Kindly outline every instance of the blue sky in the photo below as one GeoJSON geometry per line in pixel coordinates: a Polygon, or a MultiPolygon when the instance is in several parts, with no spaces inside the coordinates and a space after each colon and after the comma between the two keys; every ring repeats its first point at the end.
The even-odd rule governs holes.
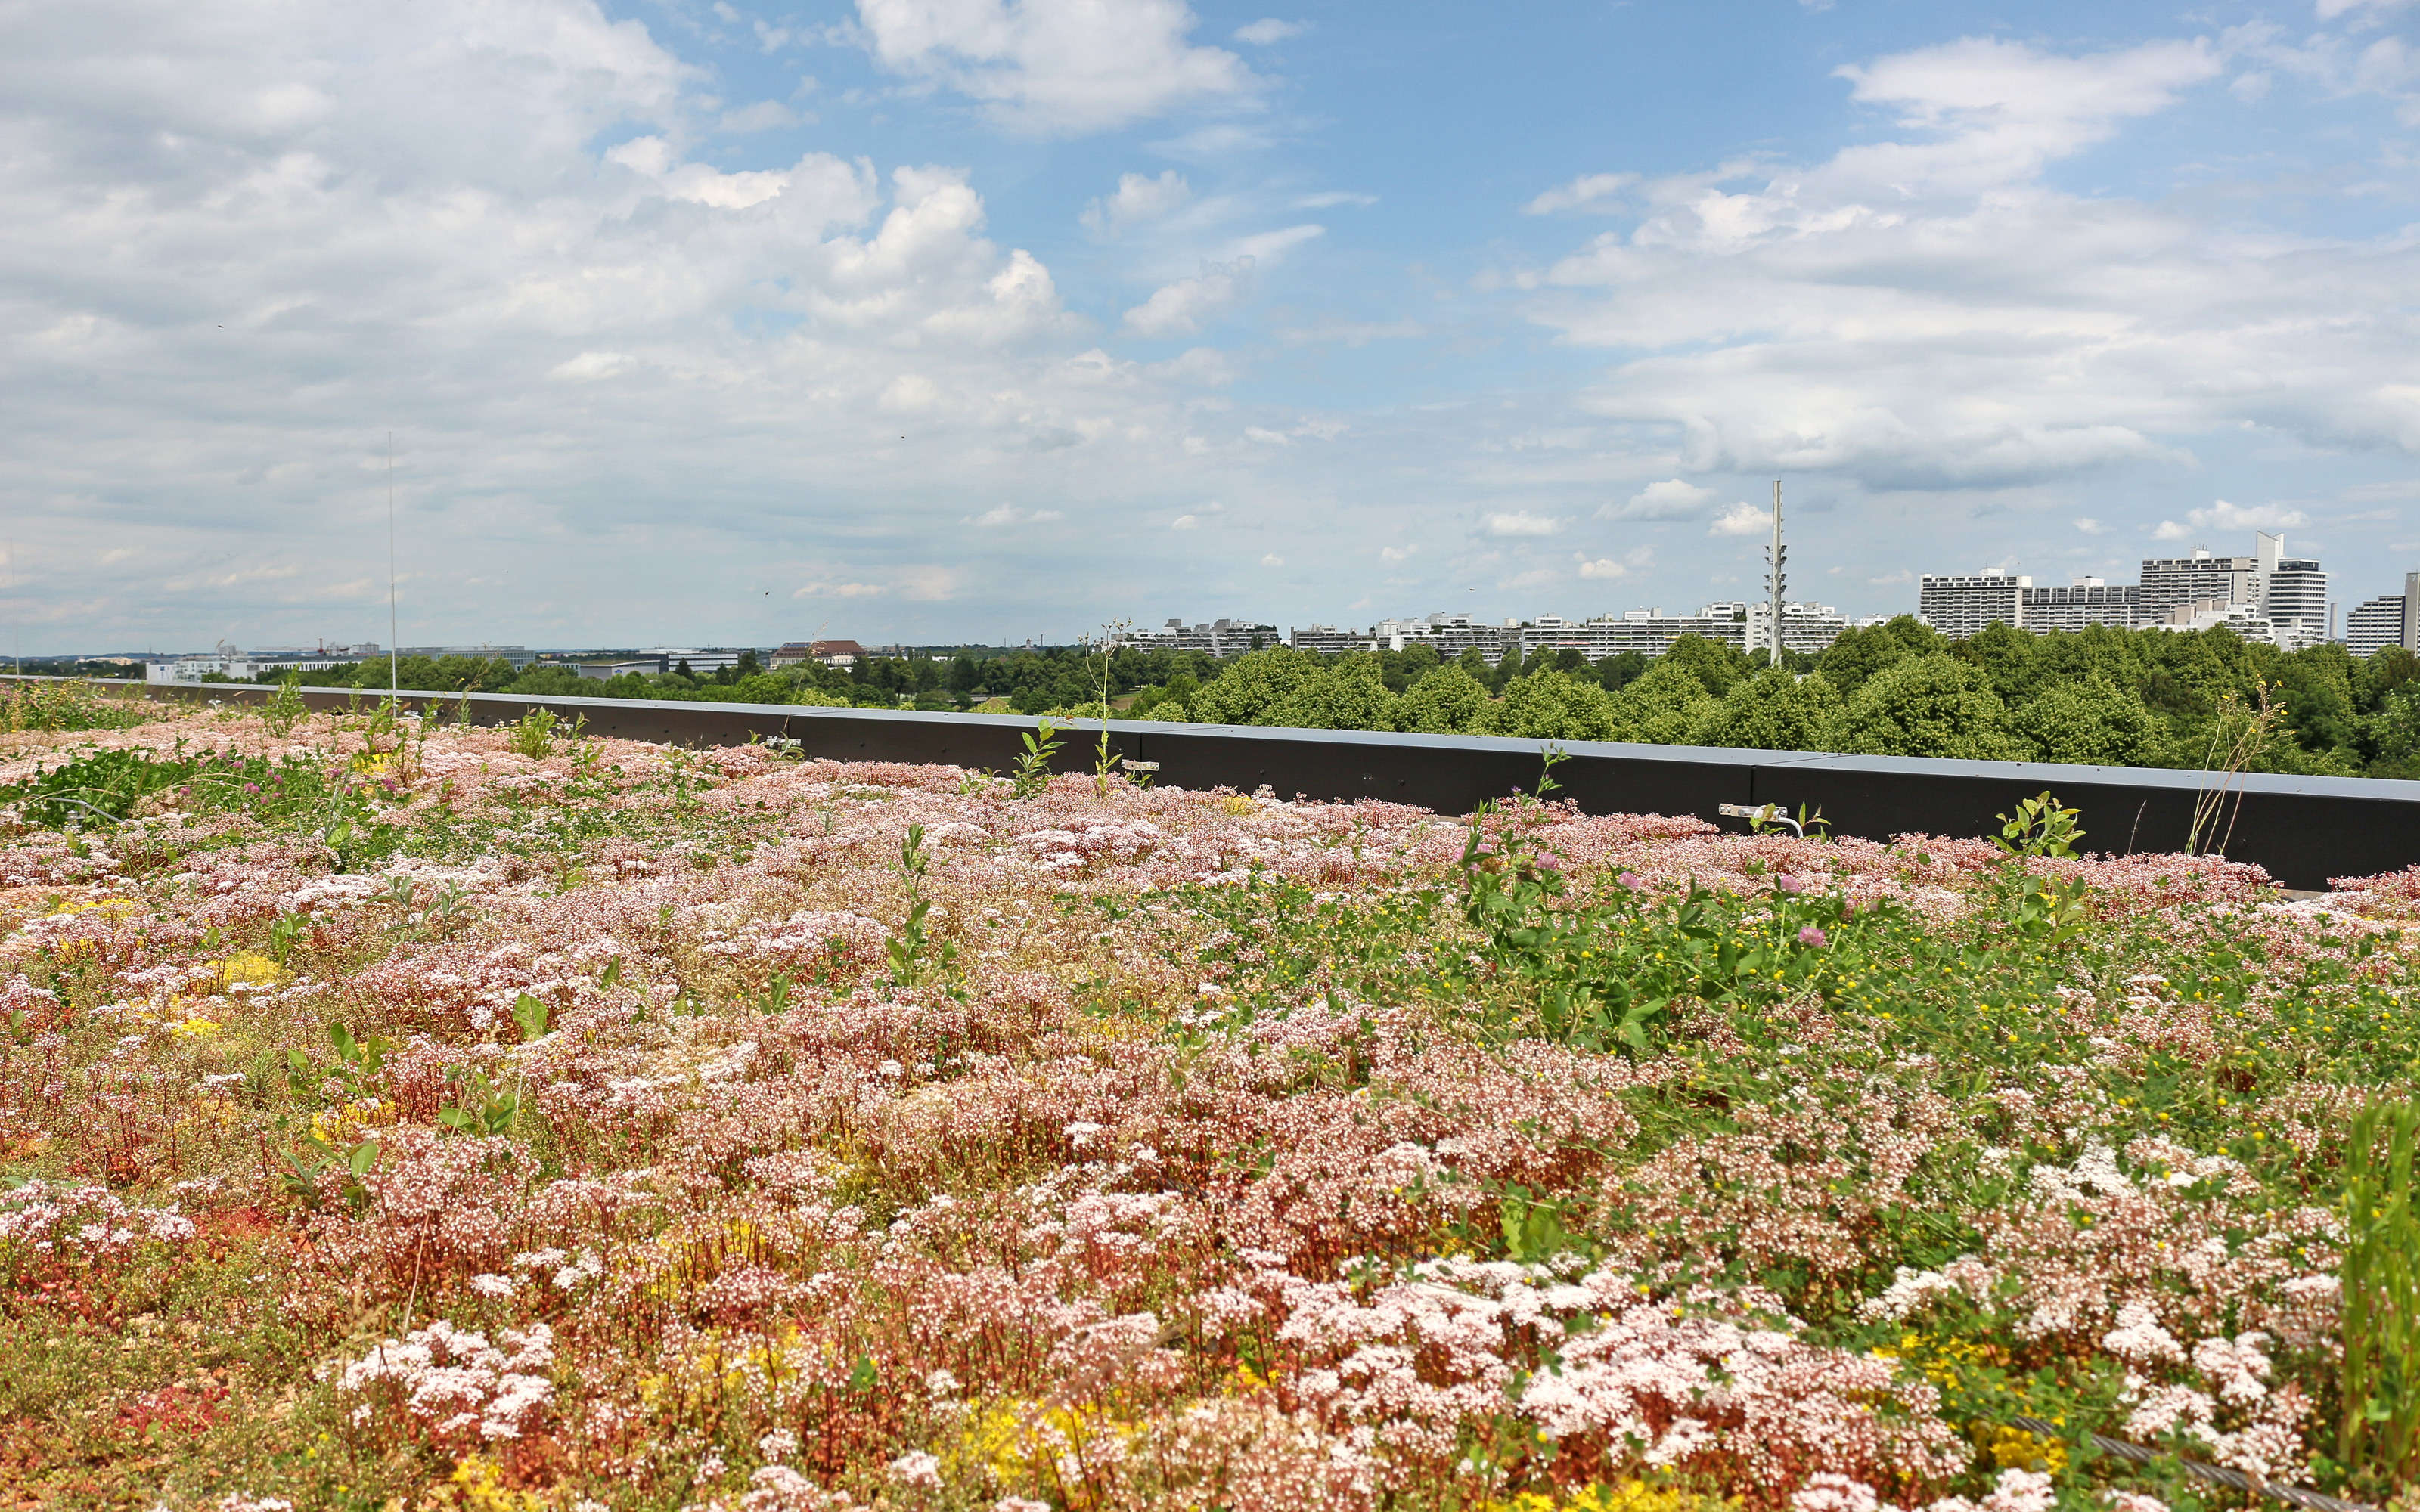
{"type": "Polygon", "coordinates": [[[1777,476],[1792,501],[1794,589],[1858,614],[1912,609],[1915,573],[2000,565],[2055,582],[2201,545],[2240,552],[2261,527],[2327,562],[2347,608],[2420,566],[2420,344],[2414,344],[2420,6],[2375,0],[2215,7],[1938,4],[1187,7],[1172,0],[864,0],[796,8],[667,0],[448,0],[372,13],[323,0],[190,8],[101,0],[0,20],[0,317],[11,442],[0,461],[17,613],[28,651],[385,639],[385,436],[394,431],[404,640],[564,644],[1072,639],[1110,621],[1249,615],[1289,625],[1457,609],[1489,617],[1683,607],[1754,591],[1761,504],[1777,476]]]}

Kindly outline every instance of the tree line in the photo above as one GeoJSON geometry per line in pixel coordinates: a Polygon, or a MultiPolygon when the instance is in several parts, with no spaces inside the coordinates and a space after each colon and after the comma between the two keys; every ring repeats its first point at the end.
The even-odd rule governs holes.
{"type": "Polygon", "coordinates": [[[1574,651],[1544,652],[1490,670],[1475,653],[1446,665],[1426,651],[1323,658],[1281,649],[1248,655],[1180,700],[1171,694],[1142,709],[1142,717],[1219,723],[1483,734],[1893,755],[2199,768],[2256,730],[2248,764],[2254,770],[2420,778],[2420,657],[2395,646],[2362,661],[2334,643],[2288,653],[2222,628],[2191,633],[2100,627],[2039,635],[1996,623],[1971,639],[1952,640],[1908,615],[1884,625],[1849,630],[1819,656],[1786,656],[1778,667],[1724,642],[1683,635],[1661,657],[1614,656],[1592,664],[1574,651]],[[1423,656],[1432,665],[1396,686],[1398,671],[1423,656]]]}
{"type": "MultiPolygon", "coordinates": [[[[2288,653],[2221,628],[2191,633],[2100,627],[2039,635],[1995,623],[1969,640],[1949,640],[1908,615],[1848,631],[1820,656],[1784,655],[1779,665],[1724,642],[1683,635],[1660,657],[1631,653],[1591,661],[1574,649],[1544,649],[1491,666],[1475,651],[1449,663],[1428,647],[1327,656],[1276,646],[1223,660],[1200,652],[1077,647],[940,650],[861,658],[849,669],[805,665],[768,671],[748,653],[735,668],[584,679],[561,663],[515,669],[503,659],[401,657],[400,682],[406,688],[799,704],[1097,717],[1107,708],[1125,718],[1925,756],[2185,767],[2209,764],[2214,745],[2258,721],[2266,733],[2252,766],[2273,772],[2420,778],[2420,657],[2395,646],[2362,661],[2333,643],[2288,653]]],[[[389,668],[383,659],[309,677],[321,686],[387,687],[389,668]]]]}

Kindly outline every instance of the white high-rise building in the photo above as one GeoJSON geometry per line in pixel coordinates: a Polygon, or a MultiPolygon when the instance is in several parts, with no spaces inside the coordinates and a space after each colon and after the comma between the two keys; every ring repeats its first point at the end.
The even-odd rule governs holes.
{"type": "Polygon", "coordinates": [[[2031,577],[2011,575],[1993,567],[1972,575],[1925,575],[1920,580],[1919,616],[1935,630],[1954,639],[1969,639],[1993,621],[2023,626],[2023,592],[2031,587],[2031,577]]]}
{"type": "Polygon", "coordinates": [[[2184,559],[2145,559],[2141,565],[2139,607],[2144,623],[2166,624],[2170,610],[2180,605],[2211,601],[2231,604],[2259,604],[2263,595],[2259,559],[2254,556],[2214,557],[2207,548],[2197,547],[2184,559]]]}
{"type": "Polygon", "coordinates": [[[2347,621],[2346,647],[2353,656],[2366,658],[2387,646],[2409,645],[2406,636],[2407,605],[2412,602],[2408,595],[2385,595],[2369,600],[2355,608],[2347,621]]]}
{"type": "Polygon", "coordinates": [[[2098,577],[2078,576],[2068,586],[2027,587],[2020,591],[2021,627],[2039,632],[2081,630],[2089,625],[2134,626],[2140,618],[2140,589],[2133,585],[2110,585],[2098,577]]]}
{"type": "Polygon", "coordinates": [[[2288,558],[2284,555],[2284,535],[2259,532],[2256,538],[2260,605],[2280,644],[2289,650],[2324,641],[2328,636],[2328,578],[2316,560],[2288,558]]]}

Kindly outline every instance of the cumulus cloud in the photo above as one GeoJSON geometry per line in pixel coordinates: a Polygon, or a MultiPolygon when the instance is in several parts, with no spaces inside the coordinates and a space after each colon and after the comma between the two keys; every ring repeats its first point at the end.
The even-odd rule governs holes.
{"type": "Polygon", "coordinates": [[[1176,517],[1171,523],[1171,529],[1176,531],[1191,531],[1199,528],[1200,520],[1196,515],[1188,513],[1176,517]]]}
{"type": "Polygon", "coordinates": [[[1127,309],[1123,317],[1123,328],[1133,334],[1153,338],[1197,335],[1203,326],[1241,300],[1256,261],[1248,254],[1229,263],[1203,262],[1202,272],[1195,277],[1176,280],[1161,286],[1141,305],[1127,309]]]}
{"type": "Polygon", "coordinates": [[[802,154],[769,164],[694,158],[697,124],[720,118],[704,77],[632,21],[610,21],[583,0],[447,0],[371,14],[327,0],[205,12],[104,0],[54,24],[17,26],[0,61],[0,201],[11,224],[42,226],[0,252],[0,382],[21,397],[7,493],[60,536],[28,540],[73,645],[367,636],[369,605],[346,603],[371,515],[384,519],[384,431],[396,430],[406,631],[416,638],[582,639],[604,634],[799,635],[772,611],[796,600],[937,601],[970,592],[954,565],[909,559],[1005,498],[1055,502],[1027,464],[1032,438],[1072,437],[1127,476],[1174,455],[1196,380],[1120,363],[1095,351],[1039,258],[989,239],[984,198],[965,170],[802,154]],[[314,568],[269,592],[225,586],[268,537],[314,568]],[[158,558],[103,563],[67,544],[140,529],[158,558]],[[725,563],[714,595],[666,587],[706,560],[725,563]],[[146,68],[124,69],[126,36],[145,37],[146,68]],[[119,457],[97,488],[89,458],[119,457]],[[132,436],[183,438],[147,451],[132,436]]]}
{"type": "Polygon", "coordinates": [[[662,136],[645,135],[623,143],[606,151],[605,160],[653,180],[671,197],[719,208],[741,209],[781,197],[784,208],[799,214],[814,227],[860,223],[878,202],[869,164],[849,164],[826,153],[808,153],[791,170],[723,172],[703,163],[678,162],[674,149],[662,136]]]}
{"type": "Polygon", "coordinates": [[[765,100],[739,109],[724,112],[720,118],[718,129],[723,133],[741,134],[793,126],[801,123],[802,117],[789,106],[780,101],[765,100]]]}
{"type": "Polygon", "coordinates": [[[1001,126],[1032,134],[1068,135],[1115,128],[1188,104],[1248,97],[1260,83],[1233,53],[1187,41],[1196,19],[1180,0],[858,0],[859,23],[867,48],[880,65],[897,73],[945,86],[976,101],[1001,126]]]}
{"type": "Polygon", "coordinates": [[[1233,34],[1233,39],[1254,45],[1266,46],[1302,34],[1305,29],[1303,24],[1272,18],[1265,18],[1238,28],[1233,34]]]}
{"type": "Polygon", "coordinates": [[[980,515],[968,517],[962,522],[987,529],[1007,527],[1024,524],[1044,524],[1064,520],[1064,513],[1055,510],[1029,510],[1004,503],[980,515]]]}
{"type": "Polygon", "coordinates": [[[1559,533],[1563,522],[1557,517],[1533,514],[1525,510],[1490,513],[1485,522],[1488,534],[1502,537],[1544,536],[1559,533]]]}
{"type": "Polygon", "coordinates": [[[2310,522],[2306,512],[2282,505],[2239,506],[2219,499],[2210,507],[2187,511],[2187,524],[2164,519],[2154,532],[2157,539],[2166,541],[2184,540],[2200,532],[2279,531],[2305,526],[2310,522]]]}
{"type": "Polygon", "coordinates": [[[1634,173],[1603,173],[1580,176],[1567,184],[1544,192],[1522,207],[1524,214],[1542,215],[1584,208],[1614,208],[1606,203],[1624,188],[1638,181],[1639,176],[1634,173]]]}
{"type": "Polygon", "coordinates": [[[1113,237],[1128,227],[1162,218],[1192,198],[1191,187],[1177,170],[1169,169],[1153,178],[1138,173],[1122,174],[1115,193],[1091,201],[1079,217],[1080,223],[1098,237],[1113,237]]]}
{"type": "Polygon", "coordinates": [[[1638,218],[1522,279],[1530,316],[1572,344],[1623,351],[1583,402],[1607,418],[1665,427],[1692,471],[1833,472],[1875,489],[1987,490],[2193,464],[2182,437],[2251,423],[2322,447],[2376,447],[2420,454],[2420,393],[2389,355],[2404,339],[2395,310],[2420,272],[2420,249],[2402,241],[2318,243],[2216,226],[2185,207],[2052,189],[2046,170],[2221,76],[2226,62],[2211,42],[2175,39],[2076,55],[1978,38],[1878,58],[1839,70],[1859,106],[1885,114],[1883,136],[1808,165],[1745,161],[1631,185],[1638,218]]]}
{"type": "Polygon", "coordinates": [[[1599,518],[1643,520],[1666,520],[1699,517],[1715,496],[1713,490],[1689,484],[1683,479],[1675,478],[1650,484],[1621,504],[1607,503],[1596,512],[1599,518]]]}
{"type": "Polygon", "coordinates": [[[1264,555],[1260,563],[1264,567],[1279,567],[1284,565],[1284,560],[1281,556],[1273,553],[1264,555]]]}
{"type": "Polygon", "coordinates": [[[1769,508],[1743,501],[1731,503],[1711,522],[1709,534],[1722,536],[1739,536],[1769,533],[1773,517],[1769,508]]]}
{"type": "Polygon", "coordinates": [[[1642,547],[1626,553],[1619,560],[1608,557],[1590,559],[1585,552],[1575,552],[1574,559],[1577,564],[1577,575],[1584,579],[1614,580],[1626,578],[1650,565],[1652,560],[1652,548],[1642,547]]]}

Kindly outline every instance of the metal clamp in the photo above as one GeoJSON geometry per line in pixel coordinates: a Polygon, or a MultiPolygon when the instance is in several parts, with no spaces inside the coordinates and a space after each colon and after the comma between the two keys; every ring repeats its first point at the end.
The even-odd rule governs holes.
{"type": "Polygon", "coordinates": [[[1787,825],[1799,839],[1805,839],[1803,825],[1784,811],[1779,804],[1772,803],[1757,806],[1724,803],[1717,806],[1720,816],[1746,819],[1753,823],[1771,823],[1787,825]]]}

